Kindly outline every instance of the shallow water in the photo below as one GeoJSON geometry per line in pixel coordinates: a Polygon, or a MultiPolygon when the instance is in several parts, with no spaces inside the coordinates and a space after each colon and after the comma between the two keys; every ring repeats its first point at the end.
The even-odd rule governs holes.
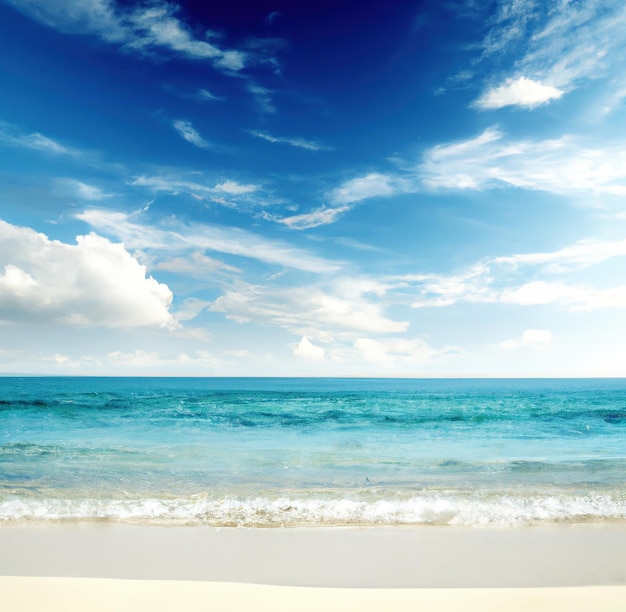
{"type": "Polygon", "coordinates": [[[225,525],[338,524],[429,524],[502,525],[560,521],[626,520],[626,379],[562,380],[467,380],[187,378],[0,378],[0,520],[96,519],[225,525]]]}

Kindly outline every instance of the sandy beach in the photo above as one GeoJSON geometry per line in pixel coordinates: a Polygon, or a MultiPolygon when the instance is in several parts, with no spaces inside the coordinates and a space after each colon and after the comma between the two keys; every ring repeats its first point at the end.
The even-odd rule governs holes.
{"type": "Polygon", "coordinates": [[[85,523],[81,524],[42,524],[3,526],[0,530],[0,588],[3,610],[321,610],[624,610],[626,597],[626,526],[620,524],[481,529],[477,528],[433,527],[251,529],[85,523]]]}

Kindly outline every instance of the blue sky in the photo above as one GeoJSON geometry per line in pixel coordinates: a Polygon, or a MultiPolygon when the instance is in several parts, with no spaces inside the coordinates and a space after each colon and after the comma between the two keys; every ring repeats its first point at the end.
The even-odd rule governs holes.
{"type": "Polygon", "coordinates": [[[626,5],[616,0],[400,1],[391,3],[344,1],[204,2],[85,0],[0,0],[0,372],[58,374],[437,376],[625,376],[626,367],[626,5]]]}

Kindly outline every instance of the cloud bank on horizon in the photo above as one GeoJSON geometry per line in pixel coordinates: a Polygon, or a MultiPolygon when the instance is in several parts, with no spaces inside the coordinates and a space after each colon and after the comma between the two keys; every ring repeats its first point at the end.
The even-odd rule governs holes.
{"type": "Polygon", "coordinates": [[[0,60],[4,84],[0,107],[0,373],[91,374],[411,376],[626,376],[626,199],[626,6],[615,0],[403,2],[384,8],[374,2],[232,2],[222,6],[179,0],[130,1],[106,0],[0,0],[0,60]]]}

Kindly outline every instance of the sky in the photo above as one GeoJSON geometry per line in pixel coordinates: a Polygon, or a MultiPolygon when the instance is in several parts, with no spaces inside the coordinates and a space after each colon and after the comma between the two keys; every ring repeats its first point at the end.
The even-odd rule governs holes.
{"type": "Polygon", "coordinates": [[[396,0],[296,0],[207,2],[183,0],[0,0],[0,374],[251,376],[626,376],[626,4],[621,0],[396,0]]]}

